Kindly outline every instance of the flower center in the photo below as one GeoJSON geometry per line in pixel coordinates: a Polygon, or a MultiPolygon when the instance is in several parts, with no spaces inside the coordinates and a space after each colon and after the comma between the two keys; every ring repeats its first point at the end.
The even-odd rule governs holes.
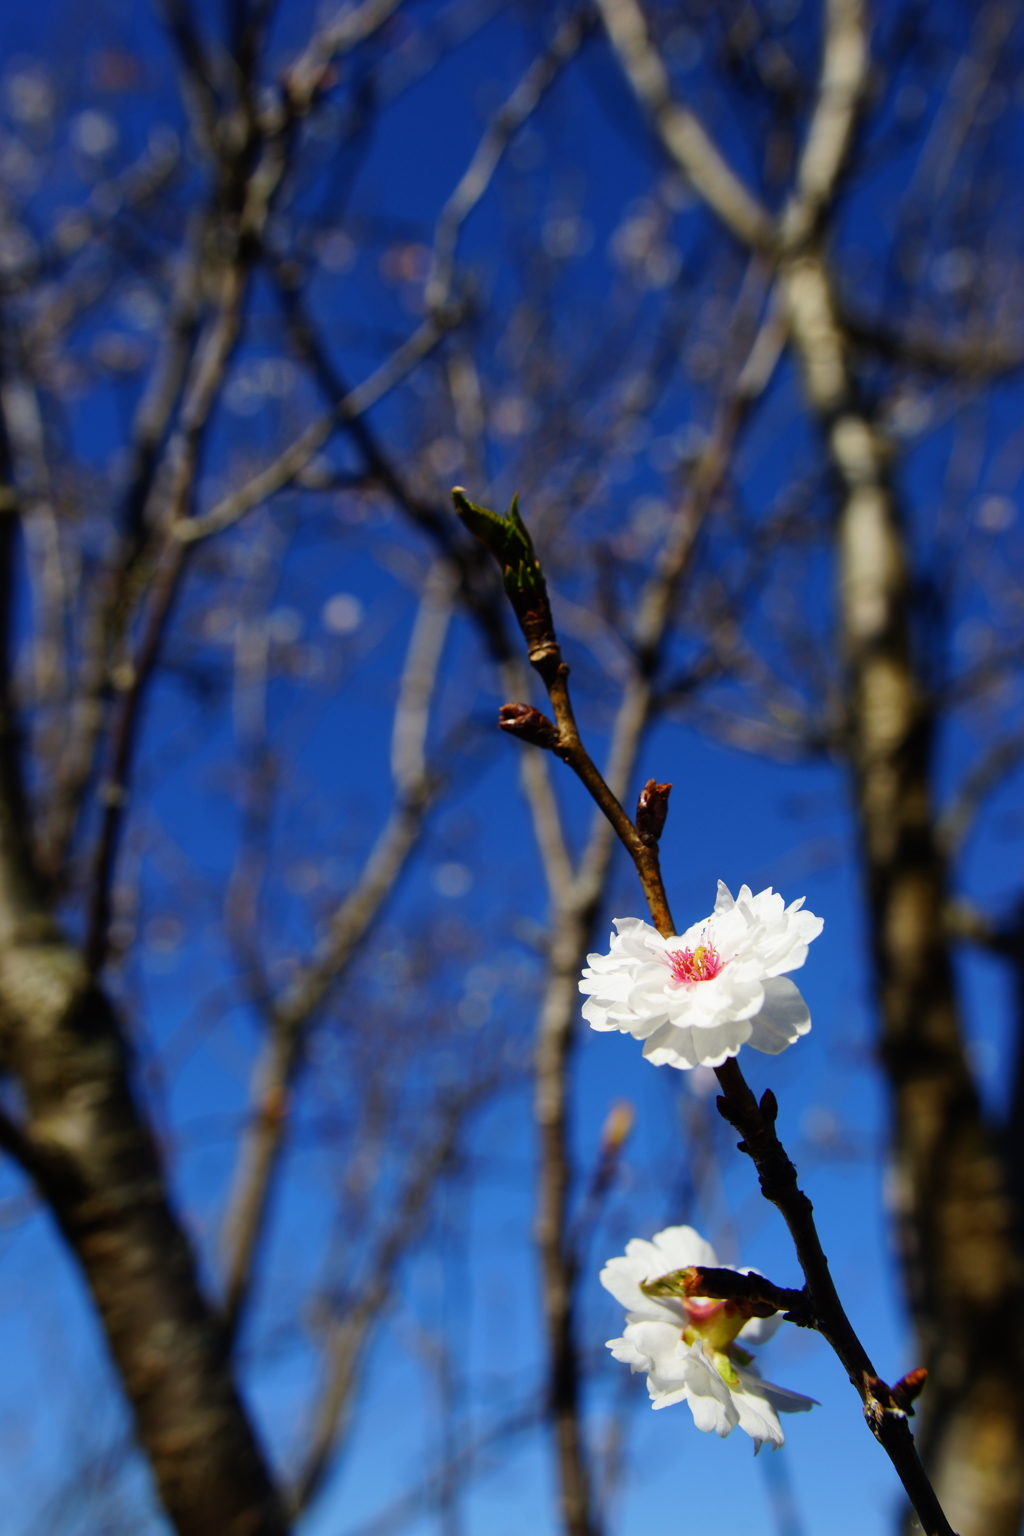
{"type": "Polygon", "coordinates": [[[734,1365],[749,1366],[753,1357],[735,1342],[736,1337],[748,1320],[746,1307],[733,1301],[719,1301],[703,1298],[686,1298],[683,1303],[689,1325],[682,1332],[683,1341],[691,1345],[701,1340],[719,1375],[732,1388],[741,1384],[734,1365]]]}
{"type": "Polygon", "coordinates": [[[695,1297],[685,1299],[683,1305],[688,1323],[684,1336],[689,1344],[700,1337],[713,1349],[724,1350],[736,1337],[748,1320],[747,1309],[733,1301],[708,1299],[695,1297]]]}
{"type": "Polygon", "coordinates": [[[718,975],[723,968],[724,962],[713,944],[701,942],[695,949],[685,949],[667,953],[674,979],[681,983],[701,982],[712,979],[718,975]]]}

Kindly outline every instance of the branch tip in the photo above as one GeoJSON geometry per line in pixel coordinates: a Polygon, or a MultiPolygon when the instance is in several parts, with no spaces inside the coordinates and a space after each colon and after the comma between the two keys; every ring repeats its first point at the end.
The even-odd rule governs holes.
{"type": "Polygon", "coordinates": [[[501,567],[504,587],[527,644],[529,661],[549,684],[561,664],[561,653],[555,633],[543,572],[529,533],[518,510],[518,493],[514,495],[507,513],[500,514],[471,502],[462,487],[453,487],[451,493],[456,514],[467,530],[487,548],[501,567]]]}

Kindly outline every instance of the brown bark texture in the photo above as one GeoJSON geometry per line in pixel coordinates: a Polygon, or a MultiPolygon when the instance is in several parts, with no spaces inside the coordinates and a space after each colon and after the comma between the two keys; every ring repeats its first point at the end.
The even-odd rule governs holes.
{"type": "Polygon", "coordinates": [[[200,1290],[193,1251],[168,1201],[154,1139],[133,1103],[126,1054],[109,1000],[87,976],[81,960],[53,932],[14,937],[0,957],[0,1002],[5,1050],[24,1093],[28,1114],[24,1129],[32,1171],[90,1288],[165,1509],[181,1536],[272,1536],[288,1527],[271,1475],[231,1376],[225,1330],[200,1290]]]}

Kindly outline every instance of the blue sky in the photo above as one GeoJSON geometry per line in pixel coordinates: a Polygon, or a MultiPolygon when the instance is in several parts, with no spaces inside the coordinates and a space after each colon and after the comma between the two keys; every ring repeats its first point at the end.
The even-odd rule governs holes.
{"type": "MultiPolygon", "coordinates": [[[[870,990],[846,778],[830,764],[775,764],[713,743],[683,726],[661,724],[647,743],[636,776],[674,782],[662,864],[680,926],[710,911],[717,881],[775,886],[826,918],[799,982],[815,1018],[812,1035],[778,1060],[746,1055],[751,1085],[777,1091],[783,1138],[799,1164],[842,1297],[881,1374],[891,1380],[916,1364],[892,1264],[884,1190],[885,1098],[874,1063],[870,990]]],[[[483,1428],[500,1405],[526,1400],[541,1372],[538,1286],[531,1245],[533,1140],[528,1090],[518,1078],[474,1124],[467,1166],[443,1192],[437,1223],[448,1237],[414,1259],[371,1350],[353,1438],[308,1526],[312,1536],[345,1536],[415,1483],[439,1451],[437,1397],[417,1348],[417,1321],[444,1325],[457,1345],[457,1373],[483,1428]]],[[[335,691],[275,686],[267,699],[272,733],[288,739],[291,776],[277,832],[283,844],[329,846],[341,874],[364,854],[387,809],[386,770],[394,681],[413,620],[408,579],[379,555],[390,543],[421,564],[425,547],[383,509],[359,526],[285,500],[273,611],[297,616],[308,654],[322,654],[335,691]],[[339,594],[357,596],[364,619],[357,633],[333,649],[324,636],[325,603],[339,594]]],[[[701,1210],[672,1209],[680,1172],[682,1106],[699,1104],[690,1079],[643,1063],[634,1042],[581,1032],[574,1072],[574,1135],[580,1169],[592,1167],[603,1118],[617,1097],[634,1101],[639,1117],[583,1295],[580,1336],[596,1357],[621,1320],[595,1277],[612,1246],[685,1215],[719,1244],[723,1261],[755,1265],[783,1285],[798,1279],[782,1220],[757,1196],[753,1170],[722,1133],[717,1182],[701,1210]]],[[[41,1488],[66,1469],[66,1446],[108,1446],[124,1429],[96,1330],[71,1268],[43,1217],[0,1229],[0,1346],[9,1382],[0,1411],[0,1489],[24,1531],[41,1488]]],[[[541,876],[516,782],[518,743],[493,736],[459,770],[456,790],[430,828],[386,921],[389,935],[431,914],[464,934],[501,974],[489,1029],[528,1026],[538,960],[512,924],[515,913],[543,922],[541,876]],[[438,891],[438,869],[455,862],[477,878],[461,895],[438,891]]],[[[403,241],[429,241],[434,218],[475,148],[483,116],[512,85],[529,54],[516,18],[502,13],[386,111],[346,196],[345,217],[389,225],[403,241]]],[[[578,341],[618,299],[608,245],[625,206],[648,195],[660,177],[629,99],[603,51],[593,47],[554,92],[524,142],[553,144],[550,207],[579,207],[592,245],[564,283],[562,322],[578,341]]],[[[765,1472],[741,1434],[721,1443],[698,1435],[684,1406],[653,1415],[640,1378],[627,1385],[601,1369],[588,1390],[591,1433],[600,1437],[629,1386],[627,1465],[613,1523],[618,1536],[659,1528],[774,1531],[765,1472]]],[[[233,856],[238,820],[236,785],[222,770],[231,752],[231,713],[194,697],[172,676],[153,694],[143,747],[148,819],[165,829],[166,846],[147,845],[143,912],[158,919],[184,866],[211,912],[233,856]]],[[[784,1460],[806,1536],[888,1527],[897,1506],[897,1480],[861,1421],[857,1397],[821,1340],[788,1328],[763,1355],[765,1374],[821,1401],[812,1415],[791,1420],[784,1460]]],[[[209,1266],[254,1042],[253,1022],[239,1006],[176,1071],[160,1101],[161,1124],[175,1143],[177,1192],[209,1266]]],[[[0,18],[0,55],[10,71],[43,59],[69,96],[88,104],[89,61],[101,46],[129,49],[143,61],[147,86],[113,105],[125,146],[175,114],[172,74],[148,6],[116,0],[88,11],[52,0],[0,18]]],[[[229,965],[221,936],[199,918],[173,955],[151,946],[134,980],[144,1059],[160,1060],[229,965]]],[[[484,1536],[556,1531],[553,1463],[546,1438],[534,1429],[514,1439],[464,1497],[461,1529],[484,1536]]],[[[344,274],[323,271],[314,292],[323,334],[349,378],[363,377],[389,337],[414,325],[398,286],[386,292],[369,249],[344,274]]],[[[321,1150],[302,1140],[292,1155],[260,1291],[267,1317],[329,1242],[322,1194],[331,1169],[321,1150]]],[[[246,1389],[282,1460],[296,1448],[312,1369],[311,1353],[259,1338],[246,1360],[246,1389]]],[[[810,452],[792,370],[784,368],[742,450],[763,501],[810,452]]],[[[991,963],[965,958],[964,978],[982,1083],[998,1103],[1009,1043],[1006,980],[991,963]]],[[[969,854],[969,887],[999,905],[1016,889],[1020,833],[1011,786],[969,854]]],[[[442,716],[490,718],[502,698],[466,620],[457,619],[449,644],[442,716]]],[[[463,253],[498,300],[515,284],[500,254],[517,212],[509,183],[500,178],[465,230],[463,253]]],[[[72,409],[71,429],[97,466],[113,454],[126,402],[113,394],[72,409]]],[[[907,484],[916,505],[934,499],[949,445],[944,439],[908,459],[907,484]]],[[[273,894],[281,942],[309,938],[310,914],[279,888],[273,894]]],[[[375,412],[374,426],[399,442],[420,406],[406,393],[375,412]]],[[[641,910],[632,872],[620,861],[603,922],[641,910]]],[[[742,135],[698,68],[694,89],[732,152],[742,135]]],[[[210,500],[246,425],[216,435],[206,467],[210,500]]],[[[879,183],[850,199],[851,240],[873,261],[872,239],[856,229],[881,198],[879,183]]],[[[609,721],[606,696],[583,693],[581,717],[598,754],[609,721]]],[[[304,34],[311,8],[284,0],[277,47],[304,34]]],[[[591,814],[575,781],[558,787],[577,834],[591,814]]],[[[653,431],[669,434],[692,403],[679,391],[665,403],[653,431]]],[[[1002,438],[1020,402],[1012,386],[997,401],[993,444],[1002,438]]],[[[699,211],[686,207],[675,225],[681,247],[699,247],[699,211]]],[[[624,498],[648,493],[657,477],[640,453],[624,498]]],[[[202,579],[187,595],[181,625],[205,619],[202,579]]],[[[303,422],[313,408],[313,391],[297,384],[286,409],[303,422]]],[[[40,212],[71,192],[73,175],[40,193],[40,212]]],[[[270,416],[254,416],[247,448],[258,448],[270,416]]],[[[966,738],[950,742],[949,764],[965,760],[966,738]]],[[[265,318],[271,301],[257,288],[252,314],[265,318]]],[[[259,338],[243,347],[240,365],[262,354],[259,338]]],[[[611,524],[624,513],[614,502],[595,515],[611,524]]],[[[408,1530],[437,1530],[432,1510],[408,1530]]],[[[525,29],[536,43],[543,7],[525,29]]]]}

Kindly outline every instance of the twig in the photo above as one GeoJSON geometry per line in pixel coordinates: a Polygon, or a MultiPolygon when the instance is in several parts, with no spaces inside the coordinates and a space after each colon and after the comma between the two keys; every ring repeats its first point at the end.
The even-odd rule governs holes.
{"type": "Polygon", "coordinates": [[[392,1295],[395,1270],[427,1217],[430,1191],[452,1161],[467,1113],[492,1089],[495,1080],[487,1078],[459,1094],[442,1110],[436,1134],[410,1159],[411,1173],[397,1205],[396,1211],[378,1245],[376,1258],[369,1275],[341,1318],[335,1318],[330,1329],[327,1371],[313,1419],[311,1439],[291,1492],[290,1503],[296,1516],[306,1509],[318,1493],[346,1427],[360,1360],[372,1324],[392,1295]]]}
{"type": "Polygon", "coordinates": [[[1018,765],[1024,757],[1024,731],[1016,731],[994,742],[967,774],[950,803],[939,817],[937,836],[944,853],[950,859],[961,852],[984,800],[1018,765]]]}
{"type": "Polygon", "coordinates": [[[332,67],[337,59],[349,52],[380,29],[399,8],[402,0],[364,0],[360,5],[343,4],[331,19],[310,40],[300,57],[290,66],[282,82],[288,113],[294,117],[304,117],[311,109],[318,95],[332,81],[332,67]]]}
{"type": "Polygon", "coordinates": [[[852,135],[867,79],[867,51],[862,0],[828,0],[819,93],[798,168],[795,189],[778,221],[733,171],[694,114],[673,99],[669,74],[657,50],[652,46],[639,0],[596,0],[608,33],[635,93],[645,107],[664,146],[704,200],[738,239],[752,250],[776,258],[799,250],[813,235],[819,216],[831,199],[852,135]]]}
{"type": "Polygon", "coordinates": [[[813,1316],[809,1309],[807,1291],[781,1288],[762,1276],[707,1266],[692,1266],[641,1283],[641,1290],[650,1297],[699,1297],[743,1302],[751,1316],[769,1318],[782,1311],[788,1320],[804,1327],[814,1327],[813,1316]]]}
{"type": "Polygon", "coordinates": [[[361,416],[390,392],[437,344],[454,317],[438,318],[431,316],[358,386],[347,394],[334,409],[318,417],[269,465],[236,490],[223,498],[207,514],[176,524],[173,536],[183,544],[190,544],[222,532],[287,485],[291,484],[338,427],[361,416]]]}
{"type": "Polygon", "coordinates": [[[454,273],[454,263],[459,234],[467,218],[485,194],[512,139],[537,109],[546,93],[564,67],[574,56],[592,25],[590,18],[582,13],[571,17],[560,26],[548,47],[534,60],[489,125],[460,181],[443,208],[436,224],[432,263],[424,295],[429,309],[436,310],[449,303],[454,273]]]}
{"type": "Polygon", "coordinates": [[[723,1091],[717,1103],[721,1114],[744,1137],[739,1146],[755,1163],[763,1196],[777,1206],[788,1226],[805,1279],[813,1320],[809,1325],[822,1333],[840,1359],[863,1402],[865,1418],[873,1434],[886,1451],[928,1536],[954,1536],[921,1464],[907,1420],[894,1389],[879,1378],[838,1297],[816,1229],[811,1202],[798,1186],[796,1171],[775,1132],[777,1104],[769,1089],[758,1104],[734,1057],[714,1070],[723,1091]]]}
{"type": "Polygon", "coordinates": [[[831,202],[851,141],[866,89],[869,54],[863,0],[827,0],[824,43],[817,98],[797,171],[795,187],[779,223],[778,241],[783,251],[799,249],[814,233],[821,215],[831,202]]]}
{"type": "MultiPolygon", "coordinates": [[[[85,948],[86,963],[93,975],[103,967],[108,945],[112,877],[129,794],[128,782],[136,745],[143,704],[160,656],[164,634],[184,569],[187,546],[171,537],[163,545],[157,558],[139,650],[131,662],[122,663],[124,682],[122,707],[112,732],[113,744],[107,781],[100,791],[105,808],[92,866],[85,948]]],[[[248,267],[239,250],[223,272],[218,307],[196,356],[182,405],[180,426],[169,451],[169,484],[166,490],[164,521],[171,533],[185,517],[198,459],[199,446],[239,333],[248,267]]]]}
{"type": "Polygon", "coordinates": [[[441,1489],[454,1478],[458,1478],[462,1487],[471,1476],[481,1476],[486,1469],[479,1468],[477,1464],[482,1452],[494,1447],[505,1449],[512,1439],[536,1427],[543,1420],[545,1408],[542,1400],[533,1399],[524,1406],[513,1410],[457,1450],[424,1478],[420,1485],[399,1496],[377,1513],[368,1517],[355,1526],[346,1528],[343,1536],[391,1536],[405,1527],[424,1509],[434,1504],[441,1489]]]}

